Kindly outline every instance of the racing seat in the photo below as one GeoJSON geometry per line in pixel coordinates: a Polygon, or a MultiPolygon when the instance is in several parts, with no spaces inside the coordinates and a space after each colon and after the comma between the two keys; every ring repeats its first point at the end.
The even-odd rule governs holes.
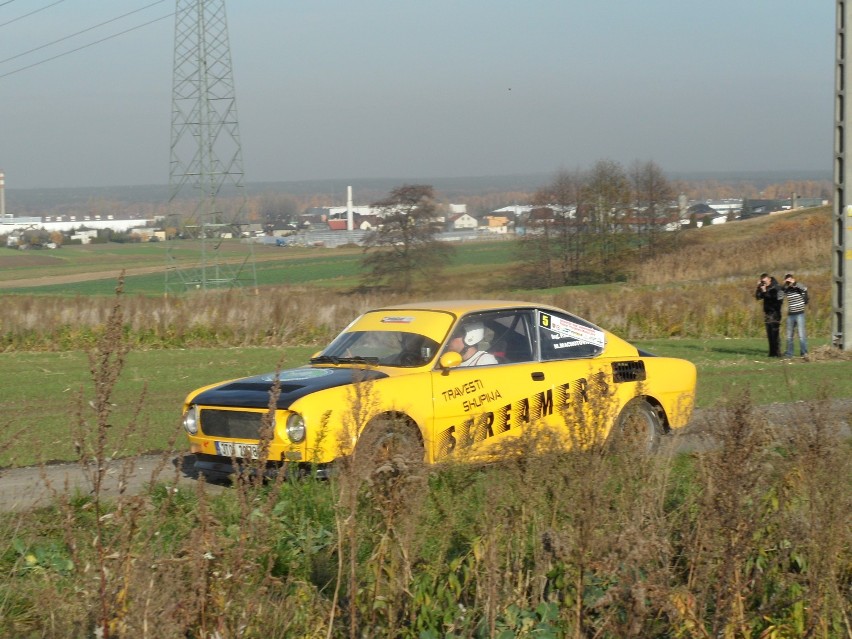
{"type": "Polygon", "coordinates": [[[528,339],[524,336],[514,331],[508,331],[490,351],[498,360],[501,363],[514,363],[532,361],[532,353],[528,339]]]}

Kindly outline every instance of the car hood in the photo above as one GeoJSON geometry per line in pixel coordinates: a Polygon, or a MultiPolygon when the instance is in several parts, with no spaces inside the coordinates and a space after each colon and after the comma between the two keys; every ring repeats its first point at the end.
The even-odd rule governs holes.
{"type": "Polygon", "coordinates": [[[363,381],[370,381],[388,377],[386,373],[371,369],[304,366],[299,368],[249,377],[233,380],[203,391],[193,398],[192,403],[204,405],[232,407],[268,408],[270,400],[270,393],[277,377],[280,384],[280,394],[277,401],[277,409],[287,409],[295,401],[314,392],[363,381]]]}

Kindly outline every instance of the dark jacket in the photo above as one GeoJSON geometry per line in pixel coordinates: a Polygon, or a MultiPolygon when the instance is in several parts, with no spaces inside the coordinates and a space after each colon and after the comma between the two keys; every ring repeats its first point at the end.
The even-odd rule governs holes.
{"type": "Polygon", "coordinates": [[[784,291],[779,285],[775,278],[771,277],[770,283],[764,290],[758,285],[755,295],[756,299],[762,299],[764,313],[766,317],[766,321],[780,321],[782,304],[784,299],[784,291]]]}

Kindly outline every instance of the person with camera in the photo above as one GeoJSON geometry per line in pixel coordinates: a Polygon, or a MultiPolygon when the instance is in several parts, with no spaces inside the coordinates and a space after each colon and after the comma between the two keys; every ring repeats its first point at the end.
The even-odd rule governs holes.
{"type": "Polygon", "coordinates": [[[784,293],[775,278],[764,272],[760,277],[755,294],[755,298],[763,301],[764,320],[769,346],[769,357],[781,357],[780,346],[780,336],[781,310],[784,298],[784,293]]]}
{"type": "Polygon", "coordinates": [[[786,340],[786,347],[785,358],[792,358],[794,349],[794,329],[798,332],[801,357],[805,357],[808,353],[807,346],[805,318],[805,310],[809,300],[808,291],[806,286],[798,282],[792,273],[786,273],[784,280],[783,291],[787,301],[786,340]]]}

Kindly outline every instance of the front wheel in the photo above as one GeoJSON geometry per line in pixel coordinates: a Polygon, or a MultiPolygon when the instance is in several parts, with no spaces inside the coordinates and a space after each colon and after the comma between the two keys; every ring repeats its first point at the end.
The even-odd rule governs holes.
{"type": "Polygon", "coordinates": [[[662,421],[657,409],[646,400],[641,398],[635,398],[626,404],[618,417],[608,438],[609,446],[617,448],[627,447],[633,450],[651,452],[658,448],[663,432],[662,421]]]}
{"type": "Polygon", "coordinates": [[[415,424],[405,417],[388,415],[378,418],[370,423],[358,440],[353,456],[356,469],[365,477],[382,468],[386,471],[392,469],[397,472],[413,472],[424,464],[425,452],[419,430],[415,424]]]}

